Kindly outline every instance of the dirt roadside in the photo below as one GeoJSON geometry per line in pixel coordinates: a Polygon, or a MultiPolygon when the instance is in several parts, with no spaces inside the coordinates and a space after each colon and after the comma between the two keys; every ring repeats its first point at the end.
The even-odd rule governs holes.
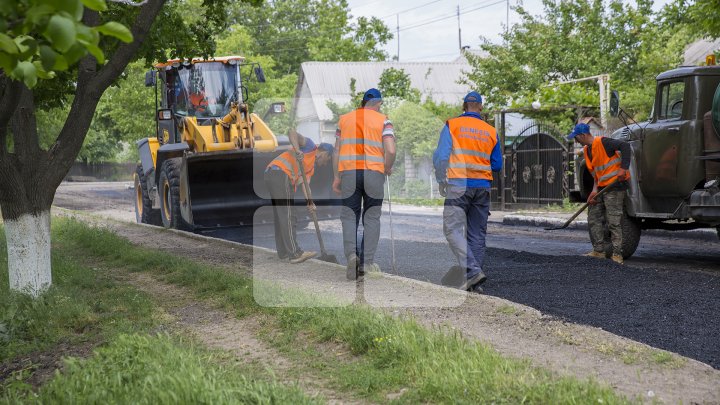
{"type": "MultiPolygon", "coordinates": [[[[596,328],[567,323],[544,315],[533,309],[494,297],[471,295],[422,282],[386,275],[368,278],[364,284],[357,286],[344,280],[344,269],[331,264],[315,261],[292,267],[276,259],[272,251],[196,235],[115,221],[85,214],[71,214],[82,220],[105,226],[138,245],[154,247],[162,251],[223,267],[232,272],[252,273],[254,280],[273,283],[332,298],[336,302],[347,304],[360,301],[398,315],[409,314],[425,325],[446,327],[460,330],[465,336],[487,342],[504,355],[529,359],[535,364],[565,374],[594,379],[613,387],[619,392],[631,398],[669,403],[720,403],[720,372],[700,362],[667,353],[596,328]]],[[[266,305],[279,305],[266,297],[256,297],[259,303],[266,305]]],[[[70,215],[66,210],[55,210],[61,215],[70,215]]]]}

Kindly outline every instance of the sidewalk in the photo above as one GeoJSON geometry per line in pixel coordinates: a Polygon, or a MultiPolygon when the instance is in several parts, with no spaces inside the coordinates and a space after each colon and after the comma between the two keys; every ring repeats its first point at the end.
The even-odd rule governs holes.
{"type": "MultiPolygon", "coordinates": [[[[562,226],[575,212],[534,211],[530,210],[508,211],[492,210],[488,219],[489,223],[494,223],[511,226],[534,227],[542,228],[562,226]]],[[[718,233],[714,228],[681,231],[675,231],[656,229],[642,230],[643,234],[699,239],[710,241],[718,241],[718,233]]],[[[443,207],[426,207],[398,204],[392,204],[393,213],[409,215],[435,215],[442,216],[443,207]]],[[[566,229],[588,230],[587,212],[582,212],[566,229]]],[[[388,206],[386,202],[383,206],[383,212],[388,213],[388,206]]]]}

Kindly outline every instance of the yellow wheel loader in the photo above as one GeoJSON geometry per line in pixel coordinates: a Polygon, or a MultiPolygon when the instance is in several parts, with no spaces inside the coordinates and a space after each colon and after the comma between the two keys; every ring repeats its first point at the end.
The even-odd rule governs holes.
{"type": "MultiPolygon", "coordinates": [[[[135,175],[135,205],[137,222],[187,230],[218,227],[252,225],[256,208],[270,204],[263,180],[263,173],[268,163],[289,146],[284,137],[276,137],[268,126],[257,114],[249,112],[247,105],[247,89],[243,84],[240,67],[249,66],[259,82],[264,82],[263,70],[256,64],[246,64],[243,57],[230,56],[207,59],[173,60],[158,64],[145,77],[145,86],[154,86],[156,93],[156,135],[137,142],[140,159],[135,175]]],[[[271,112],[277,113],[284,112],[284,104],[278,103],[271,106],[271,112]]]]}

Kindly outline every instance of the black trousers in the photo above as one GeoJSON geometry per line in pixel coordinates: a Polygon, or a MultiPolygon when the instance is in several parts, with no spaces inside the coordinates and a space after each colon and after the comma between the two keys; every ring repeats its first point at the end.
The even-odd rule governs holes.
{"type": "Polygon", "coordinates": [[[294,188],[288,176],[282,170],[269,170],[264,174],[264,179],[272,201],[274,217],[274,224],[276,247],[279,258],[283,259],[296,257],[302,253],[297,242],[296,225],[297,221],[293,205],[294,199],[294,188]]]}

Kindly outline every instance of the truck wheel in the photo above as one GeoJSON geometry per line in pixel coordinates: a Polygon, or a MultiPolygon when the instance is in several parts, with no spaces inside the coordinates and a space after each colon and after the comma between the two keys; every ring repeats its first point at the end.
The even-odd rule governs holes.
{"type": "Polygon", "coordinates": [[[626,259],[633,255],[638,247],[641,235],[641,229],[637,220],[634,219],[625,214],[621,222],[623,243],[623,258],[626,259]]]}
{"type": "Polygon", "coordinates": [[[162,165],[159,182],[158,189],[160,200],[160,208],[162,223],[165,228],[171,228],[183,230],[190,230],[189,226],[182,218],[180,210],[180,197],[179,193],[180,183],[180,172],[181,158],[173,158],[165,161],[162,165]]]}
{"type": "MultiPolygon", "coordinates": [[[[632,256],[638,247],[641,234],[641,230],[637,221],[631,218],[625,214],[621,221],[622,236],[623,240],[622,246],[623,254],[623,258],[626,259],[632,256]]],[[[608,258],[612,255],[613,249],[609,230],[606,227],[605,236],[605,253],[608,258]]],[[[594,245],[593,235],[589,231],[591,243],[594,245]]]]}
{"type": "Polygon", "coordinates": [[[146,178],[143,172],[142,166],[138,164],[134,177],[135,203],[136,222],[159,226],[163,224],[160,215],[160,209],[152,209],[152,201],[150,198],[146,178]]]}

